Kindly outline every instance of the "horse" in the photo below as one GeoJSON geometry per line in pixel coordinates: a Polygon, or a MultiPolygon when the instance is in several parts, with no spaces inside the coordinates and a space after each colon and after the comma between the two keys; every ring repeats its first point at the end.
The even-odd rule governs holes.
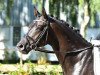
{"type": "MultiPolygon", "coordinates": [[[[33,49],[37,51],[40,48],[48,44],[53,48],[53,50],[57,57],[59,62],[61,65],[63,72],[64,75],[94,75],[93,58],[93,45],[89,42],[83,38],[82,37],[75,29],[66,22],[61,20],[57,19],[56,18],[49,15],[48,16],[44,8],[43,7],[41,15],[35,7],[34,9],[34,14],[36,17],[36,19],[32,21],[33,22],[29,25],[29,29],[26,35],[21,39],[17,45],[18,48],[20,52],[27,54],[28,53],[33,49]]],[[[49,51],[45,51],[43,52],[47,52],[49,51]]],[[[41,49],[40,51],[42,51],[41,49]]]]}

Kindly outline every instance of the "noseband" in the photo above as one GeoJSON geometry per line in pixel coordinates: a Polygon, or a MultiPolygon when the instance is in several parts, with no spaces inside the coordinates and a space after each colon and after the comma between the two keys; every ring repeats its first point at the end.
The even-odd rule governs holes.
{"type": "MultiPolygon", "coordinates": [[[[45,43],[47,42],[48,35],[48,31],[50,23],[49,21],[45,22],[44,20],[43,22],[47,23],[46,24],[46,25],[43,30],[35,40],[27,34],[26,37],[26,38],[28,42],[29,47],[32,49],[34,48],[36,50],[37,49],[37,45],[38,45],[40,41],[43,37],[45,34],[46,32],[46,36],[45,43]],[[34,41],[32,42],[34,43],[30,43],[30,40],[34,41]]],[[[36,21],[41,21],[43,20],[33,20],[36,21]]]]}

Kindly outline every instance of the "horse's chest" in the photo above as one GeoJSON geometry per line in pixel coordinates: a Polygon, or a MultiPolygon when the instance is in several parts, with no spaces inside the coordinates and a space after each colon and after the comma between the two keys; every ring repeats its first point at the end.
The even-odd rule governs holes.
{"type": "Polygon", "coordinates": [[[82,67],[82,65],[80,61],[76,63],[73,70],[73,75],[79,75],[82,67]]]}

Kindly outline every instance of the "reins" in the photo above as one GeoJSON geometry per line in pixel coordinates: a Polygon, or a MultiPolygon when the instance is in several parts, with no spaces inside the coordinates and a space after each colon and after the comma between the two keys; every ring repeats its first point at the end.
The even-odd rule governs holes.
{"type": "MultiPolygon", "coordinates": [[[[76,53],[84,51],[88,49],[93,49],[94,45],[90,46],[85,48],[72,51],[64,52],[66,51],[52,51],[40,48],[38,48],[34,51],[38,51],[46,53],[53,53],[58,52],[68,54],[76,53]]],[[[98,47],[97,45],[96,47],[98,47]]],[[[99,45],[99,47],[100,47],[100,46],[99,45]]]]}
{"type": "Polygon", "coordinates": [[[87,50],[93,50],[93,47],[100,47],[100,45],[91,45],[91,46],[81,49],[77,49],[79,50],[65,52],[66,51],[52,51],[39,48],[38,48],[34,51],[37,51],[47,53],[56,53],[56,52],[65,54],[62,64],[64,64],[65,60],[67,56],[72,56],[80,53],[87,50]]]}
{"type": "Polygon", "coordinates": [[[79,53],[77,52],[81,53],[80,52],[90,49],[89,50],[93,49],[93,47],[100,47],[100,45],[91,45],[91,46],[84,48],[72,51],[64,52],[66,51],[51,51],[46,49],[38,48],[34,51],[37,51],[47,53],[53,53],[58,52],[68,54],[68,55],[74,53],[79,53]]]}

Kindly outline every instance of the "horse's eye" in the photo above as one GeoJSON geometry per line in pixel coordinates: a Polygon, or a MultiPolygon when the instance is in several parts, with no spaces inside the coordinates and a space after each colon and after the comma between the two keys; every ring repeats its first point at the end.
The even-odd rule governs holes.
{"type": "Polygon", "coordinates": [[[40,31],[41,31],[45,28],[44,27],[45,26],[40,27],[40,31]]]}

